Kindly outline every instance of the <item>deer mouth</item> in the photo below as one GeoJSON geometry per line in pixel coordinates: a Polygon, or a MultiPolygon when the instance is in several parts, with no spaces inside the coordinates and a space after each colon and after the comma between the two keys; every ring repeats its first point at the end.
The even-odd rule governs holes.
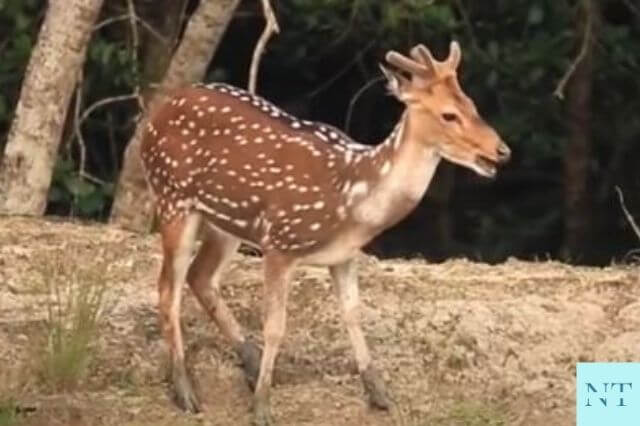
{"type": "Polygon", "coordinates": [[[476,172],[484,177],[493,178],[497,175],[497,162],[494,160],[481,155],[477,155],[474,163],[476,172]]]}

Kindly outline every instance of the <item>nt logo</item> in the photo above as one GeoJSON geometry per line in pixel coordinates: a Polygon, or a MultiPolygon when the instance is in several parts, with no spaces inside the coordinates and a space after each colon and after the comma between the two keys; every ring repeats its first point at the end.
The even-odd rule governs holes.
{"type": "Polygon", "coordinates": [[[628,406],[628,401],[625,401],[624,390],[631,391],[634,383],[628,382],[629,383],[603,382],[600,386],[587,382],[587,397],[585,406],[590,407],[595,405],[607,407],[611,398],[611,406],[620,407],[624,407],[628,406]]]}

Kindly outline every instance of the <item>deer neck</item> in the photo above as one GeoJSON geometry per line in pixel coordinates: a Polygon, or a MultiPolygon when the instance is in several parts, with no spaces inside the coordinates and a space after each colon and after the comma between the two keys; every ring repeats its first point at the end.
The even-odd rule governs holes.
{"type": "Polygon", "coordinates": [[[370,154],[363,159],[361,168],[364,180],[353,185],[347,203],[352,206],[352,217],[358,223],[378,229],[385,229],[395,224],[409,214],[417,205],[425,193],[433,177],[441,158],[433,147],[427,146],[418,139],[408,113],[405,111],[402,117],[385,141],[373,148],[370,154]]]}

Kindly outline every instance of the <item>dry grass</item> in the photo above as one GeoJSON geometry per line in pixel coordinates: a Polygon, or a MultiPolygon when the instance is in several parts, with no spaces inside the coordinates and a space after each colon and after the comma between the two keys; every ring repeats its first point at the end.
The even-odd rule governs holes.
{"type": "Polygon", "coordinates": [[[75,262],[79,257],[72,251],[63,254],[59,252],[47,258],[36,266],[41,274],[42,285],[46,290],[46,317],[44,323],[44,344],[39,357],[38,370],[42,379],[49,389],[56,391],[69,391],[75,389],[84,378],[97,348],[98,329],[102,321],[106,298],[106,279],[108,265],[104,259],[97,259],[92,265],[86,265],[75,262]]]}
{"type": "MultiPolygon", "coordinates": [[[[460,260],[431,265],[422,261],[380,260],[366,256],[361,259],[363,323],[375,359],[401,410],[397,416],[368,409],[326,268],[302,267],[292,285],[287,336],[275,368],[274,412],[282,426],[428,426],[565,426],[575,420],[575,360],[637,360],[640,335],[640,291],[636,267],[583,268],[548,262],[522,262],[514,260],[494,266],[460,260]]],[[[0,422],[0,426],[151,426],[221,426],[249,424],[251,396],[232,350],[186,288],[182,317],[189,362],[206,411],[198,417],[179,412],[171,402],[163,368],[166,350],[157,321],[157,280],[161,258],[157,235],[138,236],[105,225],[80,226],[74,223],[0,217],[0,422]]],[[[222,292],[241,324],[254,336],[260,334],[261,265],[258,258],[238,255],[225,275],[222,292]]]]}

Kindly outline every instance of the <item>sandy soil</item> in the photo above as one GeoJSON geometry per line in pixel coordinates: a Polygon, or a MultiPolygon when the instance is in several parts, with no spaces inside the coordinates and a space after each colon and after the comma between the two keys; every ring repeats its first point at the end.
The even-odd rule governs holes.
{"type": "MultiPolygon", "coordinates": [[[[377,365],[382,368],[398,406],[388,414],[368,409],[326,269],[310,267],[300,269],[294,282],[289,308],[288,332],[277,365],[273,395],[274,411],[281,425],[492,425],[563,426],[575,423],[575,365],[577,361],[640,361],[640,292],[638,267],[621,265],[604,268],[573,267],[556,262],[525,262],[514,260],[495,266],[459,260],[434,265],[422,261],[380,260],[362,255],[361,288],[364,304],[364,325],[377,365]]],[[[185,288],[183,320],[191,367],[207,411],[195,417],[180,413],[171,402],[165,378],[165,350],[157,324],[155,282],[161,260],[157,235],[139,236],[107,226],[16,218],[0,218],[0,399],[34,411],[17,418],[20,425],[248,425],[251,397],[234,353],[185,288]],[[47,389],[34,372],[36,356],[46,347],[42,339],[48,295],[40,284],[55,253],[64,253],[64,261],[83,269],[99,268],[93,278],[108,285],[107,309],[86,380],[72,393],[57,393],[47,389]]],[[[224,280],[224,294],[242,324],[259,340],[260,259],[237,254],[224,280]]],[[[45,280],[65,280],[64,274],[46,276],[45,280]]]]}

